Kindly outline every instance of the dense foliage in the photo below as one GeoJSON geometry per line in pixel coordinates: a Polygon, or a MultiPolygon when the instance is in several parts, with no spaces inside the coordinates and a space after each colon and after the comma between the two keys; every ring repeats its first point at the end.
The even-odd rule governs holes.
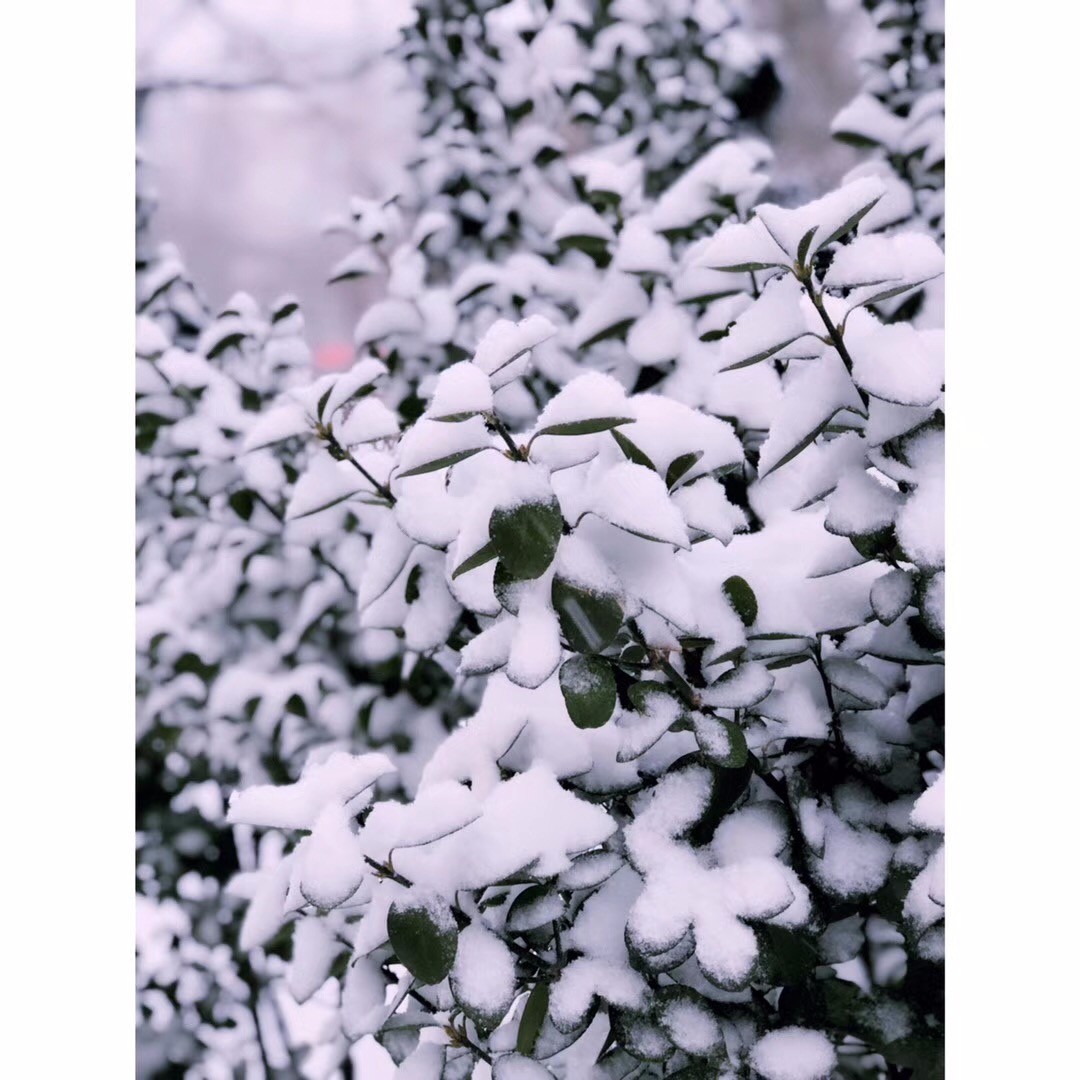
{"type": "MultiPolygon", "coordinates": [[[[348,223],[357,245],[334,274],[382,273],[388,295],[361,315],[351,370],[312,377],[297,304],[286,298],[265,315],[244,295],[209,313],[171,250],[139,250],[137,343],[140,1007],[144,1075],[351,1075],[350,1045],[374,1038],[407,1077],[759,1077],[769,1080],[942,1075],[944,642],[942,262],[929,149],[868,161],[837,190],[795,209],[769,201],[769,149],[750,128],[766,56],[720,3],[427,2],[406,37],[402,55],[429,102],[414,189],[397,200],[356,203],[348,223]]],[[[906,116],[915,108],[869,78],[866,93],[906,116]]],[[[929,48],[901,28],[896,48],[929,48]]]]}

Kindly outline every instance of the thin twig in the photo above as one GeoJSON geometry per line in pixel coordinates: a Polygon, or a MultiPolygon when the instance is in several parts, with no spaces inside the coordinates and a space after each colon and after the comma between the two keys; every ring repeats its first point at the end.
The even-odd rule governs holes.
{"type": "Polygon", "coordinates": [[[487,416],[489,426],[501,436],[515,460],[525,462],[527,458],[518,445],[514,442],[512,437],[508,430],[496,414],[492,413],[487,416]]]}
{"type": "Polygon", "coordinates": [[[389,487],[377,481],[365,467],[352,456],[351,452],[341,445],[329,428],[319,427],[318,434],[324,439],[331,455],[337,460],[348,460],[372,486],[377,494],[384,499],[391,507],[396,503],[396,499],[389,487]]]}

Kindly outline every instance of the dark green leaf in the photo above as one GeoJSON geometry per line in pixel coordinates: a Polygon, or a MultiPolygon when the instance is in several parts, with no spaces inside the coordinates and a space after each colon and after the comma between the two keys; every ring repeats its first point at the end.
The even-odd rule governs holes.
{"type": "Polygon", "coordinates": [[[540,430],[532,437],[536,439],[543,435],[560,436],[572,436],[594,434],[613,429],[619,426],[635,422],[633,417],[604,417],[550,425],[540,430]]]}
{"type": "Polygon", "coordinates": [[[726,768],[740,768],[746,763],[748,756],[748,748],[744,732],[740,726],[727,718],[707,716],[699,714],[694,717],[695,734],[703,755],[716,764],[726,768]]]}
{"type": "Polygon", "coordinates": [[[712,269],[722,270],[728,272],[754,272],[783,266],[786,264],[774,262],[747,262],[727,265],[715,265],[709,264],[712,269]]]}
{"type": "Polygon", "coordinates": [[[804,935],[783,927],[765,924],[761,931],[766,945],[765,956],[770,978],[778,986],[796,986],[806,981],[812,974],[819,961],[817,953],[811,941],[804,935]]]}
{"type": "Polygon", "coordinates": [[[819,250],[827,246],[854,229],[859,222],[879,200],[883,196],[879,195],[857,211],[824,240],[818,246],[819,250]]]}
{"type": "Polygon", "coordinates": [[[726,365],[722,370],[731,371],[747,367],[766,360],[806,335],[800,334],[774,344],[764,350],[731,364],[726,365]]]}
{"type": "Polygon", "coordinates": [[[549,985],[541,981],[535,987],[529,997],[523,1010],[518,1030],[516,1046],[517,1052],[528,1056],[533,1053],[539,1031],[547,1014],[549,995],[549,985]]]}
{"type": "Polygon", "coordinates": [[[419,982],[431,985],[441,982],[450,973],[457,951],[458,930],[448,906],[442,905],[442,910],[428,906],[405,906],[396,900],[390,907],[387,917],[387,929],[390,943],[398,959],[419,982]]]}
{"type": "Polygon", "coordinates": [[[449,467],[480,452],[489,447],[478,447],[459,451],[398,474],[399,479],[428,473],[449,467]]]}
{"type": "Polygon", "coordinates": [[[756,621],[758,613],[758,604],[754,592],[745,579],[737,575],[733,575],[726,580],[723,585],[723,591],[737,614],[745,626],[749,627],[756,621]]]}
{"type": "Polygon", "coordinates": [[[245,522],[250,520],[254,509],[254,495],[252,491],[245,489],[237,491],[230,495],[228,502],[230,506],[245,522]]]}
{"type": "Polygon", "coordinates": [[[814,226],[806,232],[798,244],[797,253],[797,261],[800,266],[806,266],[806,258],[810,245],[817,230],[818,226],[814,226]]]}
{"type": "Polygon", "coordinates": [[[583,351],[602,341],[625,334],[634,323],[635,319],[626,319],[615,323],[599,331],[580,345],[580,350],[583,351]]]}
{"type": "Polygon", "coordinates": [[[293,301],[288,301],[274,311],[271,320],[273,324],[283,320],[293,313],[298,310],[299,306],[297,302],[293,301]]]}
{"type": "Polygon", "coordinates": [[[699,845],[710,842],[721,819],[739,801],[749,784],[754,771],[748,755],[747,761],[741,766],[733,768],[724,768],[713,765],[709,766],[713,780],[713,787],[709,803],[704,813],[688,835],[692,844],[699,845]]]}
{"type": "Polygon", "coordinates": [[[599,657],[576,655],[564,662],[559,672],[559,682],[568,713],[573,723],[580,728],[595,728],[603,726],[611,717],[616,703],[616,683],[610,665],[599,657]]]}
{"type": "Polygon", "coordinates": [[[597,591],[589,590],[557,577],[552,584],[552,602],[559,619],[561,631],[572,649],[580,653],[597,653],[607,647],[621,628],[623,617],[622,608],[617,596],[597,591]]]}
{"type": "Polygon", "coordinates": [[[460,564],[452,573],[452,578],[454,579],[498,557],[498,552],[494,543],[489,541],[460,564]]]}
{"type": "Polygon", "coordinates": [[[321,421],[323,418],[324,411],[330,396],[333,391],[334,387],[330,386],[323,394],[318,401],[316,411],[317,419],[321,421]]]}
{"type": "Polygon", "coordinates": [[[619,430],[612,429],[611,434],[627,458],[634,463],[643,466],[655,472],[656,467],[649,457],[631,440],[619,430]]]}
{"type": "Polygon", "coordinates": [[[418,564],[412,568],[407,579],[404,595],[405,603],[410,604],[414,603],[419,597],[419,583],[424,568],[418,564]]]}
{"type": "Polygon", "coordinates": [[[667,471],[665,482],[669,490],[673,489],[676,485],[703,456],[703,451],[693,451],[676,457],[670,464],[667,471]]]}
{"type": "Polygon", "coordinates": [[[845,411],[851,411],[851,406],[841,406],[811,430],[777,461],[761,474],[761,480],[792,460],[815,441],[818,435],[826,431],[837,415],[845,411]]]}
{"type": "Polygon", "coordinates": [[[521,592],[524,587],[523,583],[514,577],[500,560],[496,565],[493,577],[493,586],[496,597],[503,608],[515,616],[519,613],[521,592]]]}
{"type": "Polygon", "coordinates": [[[525,503],[509,509],[498,508],[492,514],[489,527],[491,540],[495,547],[502,566],[517,580],[532,580],[543,574],[553,560],[562,534],[563,520],[558,502],[553,498],[547,502],[525,503]]]}
{"type": "Polygon", "coordinates": [[[206,360],[214,359],[222,353],[228,348],[238,346],[244,339],[246,335],[242,332],[237,331],[224,336],[215,343],[206,353],[206,360]]]}

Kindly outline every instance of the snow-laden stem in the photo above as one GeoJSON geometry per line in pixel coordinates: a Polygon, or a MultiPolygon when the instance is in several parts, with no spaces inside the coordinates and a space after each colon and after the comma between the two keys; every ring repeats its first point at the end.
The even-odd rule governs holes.
{"type": "Polygon", "coordinates": [[[844,744],[839,713],[835,700],[832,686],[825,671],[820,644],[820,639],[812,649],[813,662],[820,676],[830,714],[830,729],[837,751],[842,753],[844,749],[844,744]]]}
{"type": "Polygon", "coordinates": [[[324,439],[331,456],[338,460],[347,460],[372,486],[375,492],[391,506],[396,503],[396,499],[389,487],[376,480],[372,475],[360,462],[356,460],[348,450],[340,444],[332,432],[324,428],[320,433],[324,439]]]}
{"type": "Polygon", "coordinates": [[[492,1056],[470,1039],[464,1027],[459,1027],[449,1022],[445,1025],[444,1030],[453,1044],[468,1049],[489,1065],[492,1065],[492,1056]]]}
{"type": "MultiPolygon", "coordinates": [[[[847,347],[842,333],[833,322],[827,310],[821,294],[814,288],[811,270],[807,269],[804,275],[798,275],[815,309],[818,313],[826,330],[830,342],[840,357],[849,375],[853,375],[853,360],[847,347]]],[[[865,408],[869,405],[869,396],[863,389],[856,384],[856,389],[865,408]]]]}
{"type": "Polygon", "coordinates": [[[514,441],[510,433],[498,416],[493,413],[487,417],[489,427],[498,433],[506,444],[511,455],[515,460],[524,462],[528,460],[525,454],[522,450],[514,441]]]}
{"type": "Polygon", "coordinates": [[[355,595],[356,590],[349,582],[342,571],[330,560],[329,560],[321,550],[317,543],[312,548],[312,554],[318,562],[337,576],[347,591],[351,594],[355,595]]]}
{"type": "Polygon", "coordinates": [[[693,708],[697,708],[700,704],[692,688],[681,673],[664,657],[657,654],[655,650],[650,647],[637,625],[635,620],[629,620],[628,629],[635,642],[642,646],[654,660],[656,665],[667,675],[676,691],[686,704],[693,708]]]}

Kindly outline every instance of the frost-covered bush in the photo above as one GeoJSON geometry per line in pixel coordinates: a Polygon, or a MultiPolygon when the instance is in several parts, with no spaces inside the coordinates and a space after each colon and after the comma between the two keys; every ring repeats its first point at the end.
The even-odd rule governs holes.
{"type": "Polygon", "coordinates": [[[417,783],[401,786],[392,754],[316,748],[291,783],[250,783],[231,797],[227,818],[239,828],[268,828],[261,862],[234,887],[250,899],[240,937],[248,948],[291,937],[286,983],[299,1001],[317,995],[336,1011],[316,1041],[324,1075],[345,1059],[350,1041],[373,1034],[409,1077],[648,1076],[801,1078],[940,1075],[943,996],[943,398],[942,333],[925,310],[916,322],[888,321],[889,304],[942,274],[941,249],[926,235],[877,233],[886,186],[871,177],[796,209],[747,204],[692,254],[694,268],[741,282],[695,354],[705,401],[637,391],[625,368],[575,374],[525,423],[500,406],[558,328],[541,314],[489,326],[471,358],[446,367],[425,390],[422,415],[401,434],[379,427],[382,374],[369,359],[268,412],[283,433],[309,423],[328,452],[307,459],[285,517],[358,514],[373,539],[356,579],[358,627],[393,633],[410,656],[431,657],[478,706],[436,746],[417,783]]]}
{"type": "MultiPolygon", "coordinates": [[[[283,401],[309,402],[312,412],[328,387],[312,380],[298,305],[285,298],[265,318],[249,298],[237,295],[217,317],[207,312],[174,251],[144,251],[137,273],[136,396],[137,502],[137,810],[140,911],[139,983],[144,1045],[163,1060],[249,1063],[263,1040],[274,947],[251,959],[238,915],[243,886],[229,885],[237,871],[255,871],[268,856],[249,834],[224,823],[224,795],[240,783],[290,780],[313,747],[379,747],[397,764],[400,790],[413,793],[422,763],[457,717],[447,672],[424,655],[405,655],[393,635],[357,625],[355,589],[370,549],[369,511],[361,502],[341,503],[368,483],[359,472],[337,482],[334,507],[305,503],[307,486],[318,481],[322,452],[314,466],[303,405],[294,424],[283,401]]],[[[343,407],[376,438],[398,433],[398,419],[384,404],[341,399],[322,402],[335,414],[343,407]]],[[[355,400],[386,370],[379,361],[368,358],[334,389],[355,400]]]]}
{"type": "Polygon", "coordinates": [[[856,170],[856,175],[878,174],[895,189],[894,200],[908,202],[908,216],[924,223],[940,241],[944,235],[944,164],[945,144],[944,115],[944,0],[862,0],[871,24],[859,49],[864,81],[859,94],[838,113],[831,124],[834,135],[843,141],[875,150],[874,159],[856,170]]]}
{"type": "MultiPolygon", "coordinates": [[[[354,245],[332,269],[331,282],[371,275],[382,282],[387,296],[364,312],[355,329],[356,346],[382,355],[394,375],[395,389],[386,391],[413,420],[423,406],[416,391],[424,377],[472,354],[483,332],[497,319],[542,314],[563,330],[595,283],[566,267],[565,252],[594,240],[596,210],[618,222],[661,194],[683,171],[755,119],[769,101],[766,43],[745,29],[725,0],[671,0],[646,4],[617,0],[421,0],[399,51],[410,83],[422,93],[421,131],[408,189],[389,199],[355,199],[347,218],[334,224],[354,245]]],[[[515,390],[514,414],[531,418],[568,376],[574,361],[552,347],[537,353],[534,371],[515,390]]]]}
{"type": "MultiPolygon", "coordinates": [[[[767,51],[717,2],[423,0],[399,54],[426,102],[411,189],[395,199],[356,200],[346,227],[355,244],[333,276],[381,275],[387,292],[358,321],[355,364],[344,373],[313,377],[298,306],[287,297],[264,313],[244,294],[211,313],[171,247],[154,249],[140,226],[137,258],[139,1040],[143,1075],[351,1075],[353,1044],[378,1042],[404,1077],[777,1079],[939,1077],[942,1067],[944,646],[942,257],[936,122],[941,46],[930,5],[879,2],[865,91],[894,127],[862,133],[883,148],[827,196],[795,209],[771,204],[770,149],[747,124],[768,88],[767,51]]],[[[139,226],[154,201],[139,180],[139,226]]]]}

